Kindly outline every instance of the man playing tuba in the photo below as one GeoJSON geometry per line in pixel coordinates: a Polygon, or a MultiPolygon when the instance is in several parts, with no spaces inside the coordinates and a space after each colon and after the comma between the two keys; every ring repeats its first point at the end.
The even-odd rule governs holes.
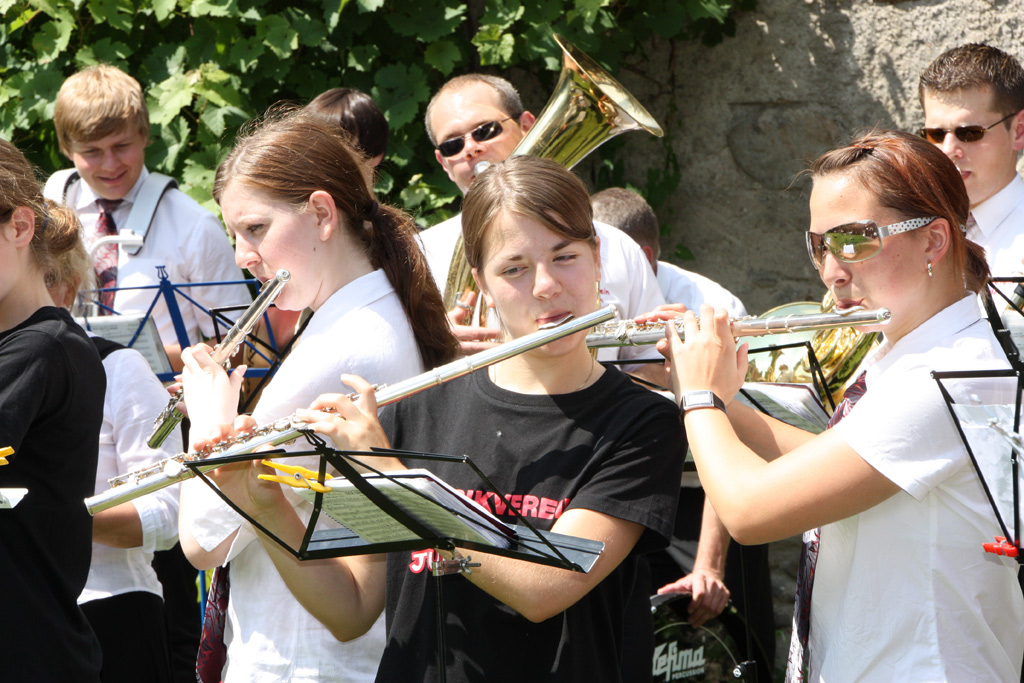
{"type": "MultiPolygon", "coordinates": [[[[524,109],[517,90],[506,79],[482,74],[467,74],[449,80],[431,99],[425,117],[427,133],[435,147],[435,157],[463,193],[468,190],[476,176],[475,166],[482,161],[499,162],[509,157],[537,119],[524,109]]],[[[638,245],[618,229],[595,222],[600,244],[602,276],[600,283],[600,296],[603,303],[614,304],[623,318],[631,318],[664,303],[653,272],[638,245]]],[[[457,291],[445,293],[450,272],[461,267],[462,253],[457,248],[461,231],[461,216],[456,216],[421,233],[421,241],[436,282],[449,302],[462,293],[456,282],[457,291]]],[[[466,353],[476,352],[501,334],[494,326],[474,327],[456,324],[455,331],[466,353]]],[[[608,357],[599,356],[600,360],[614,359],[616,350],[622,358],[657,358],[650,348],[613,349],[608,357]]],[[[455,308],[451,315],[455,322],[463,322],[467,315],[464,309],[455,308]]],[[[469,305],[464,296],[458,304],[469,305]]]]}

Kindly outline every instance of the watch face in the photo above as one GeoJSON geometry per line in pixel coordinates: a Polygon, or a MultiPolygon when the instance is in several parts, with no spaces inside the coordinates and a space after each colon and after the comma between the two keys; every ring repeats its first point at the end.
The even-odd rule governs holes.
{"type": "Polygon", "coordinates": [[[702,390],[687,393],[683,396],[682,407],[684,412],[691,409],[702,408],[718,408],[725,411],[724,403],[719,399],[715,395],[711,390],[702,390]]]}
{"type": "Polygon", "coordinates": [[[687,408],[696,407],[700,407],[713,405],[713,396],[711,392],[707,391],[697,391],[686,394],[684,402],[687,408]]]}

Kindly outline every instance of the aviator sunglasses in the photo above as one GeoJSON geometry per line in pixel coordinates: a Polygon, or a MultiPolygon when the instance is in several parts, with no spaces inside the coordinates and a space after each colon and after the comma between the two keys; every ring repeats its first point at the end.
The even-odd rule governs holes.
{"type": "Polygon", "coordinates": [[[806,232],[806,242],[809,256],[816,269],[820,270],[824,261],[826,249],[838,260],[848,263],[862,262],[875,256],[882,251],[882,238],[923,227],[934,221],[938,217],[923,217],[908,220],[880,227],[872,220],[862,220],[834,227],[822,234],[806,232]]]}
{"type": "Polygon", "coordinates": [[[1014,116],[1018,112],[1014,112],[1006,116],[989,126],[984,127],[980,125],[960,126],[954,129],[930,128],[921,128],[918,132],[919,136],[934,144],[943,144],[945,137],[948,133],[953,133],[959,141],[969,143],[979,141],[984,137],[986,131],[1014,116]]]}
{"type": "Polygon", "coordinates": [[[502,122],[518,117],[509,116],[499,121],[493,121],[485,123],[468,133],[441,142],[437,147],[438,150],[443,157],[451,157],[461,152],[465,145],[465,139],[467,135],[471,135],[475,141],[480,142],[488,141],[500,135],[503,131],[502,122]]]}

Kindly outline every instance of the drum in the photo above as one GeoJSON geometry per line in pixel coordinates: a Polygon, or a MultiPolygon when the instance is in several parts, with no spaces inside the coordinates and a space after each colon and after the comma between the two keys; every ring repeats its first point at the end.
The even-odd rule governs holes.
{"type": "Polygon", "coordinates": [[[652,680],[656,683],[675,681],[686,681],[692,683],[713,683],[729,681],[757,681],[754,659],[768,661],[754,633],[748,634],[743,618],[730,603],[720,615],[696,629],[689,624],[687,611],[690,601],[690,594],[664,594],[651,597],[654,626],[654,650],[652,664],[652,680]],[[747,642],[748,636],[756,655],[748,658],[745,648],[737,644],[747,642]]]}

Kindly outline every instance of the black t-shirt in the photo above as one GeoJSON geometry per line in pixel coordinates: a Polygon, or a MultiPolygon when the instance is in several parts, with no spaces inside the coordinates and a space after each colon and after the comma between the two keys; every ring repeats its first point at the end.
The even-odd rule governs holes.
{"type": "Polygon", "coordinates": [[[65,310],[44,306],[18,326],[0,334],[0,445],[15,448],[10,464],[0,467],[0,487],[23,487],[29,491],[15,508],[0,511],[0,602],[8,625],[0,636],[0,658],[4,681],[99,681],[100,646],[76,602],[86,582],[91,557],[92,521],[82,501],[94,491],[106,377],[95,347],[65,310]]]}
{"type": "MultiPolygon", "coordinates": [[[[550,529],[565,509],[586,508],[640,524],[646,528],[635,549],[607,578],[568,610],[539,624],[532,623],[458,575],[443,576],[447,681],[630,681],[650,679],[651,661],[649,651],[623,661],[623,633],[638,633],[650,640],[651,625],[649,595],[634,589],[639,553],[666,546],[670,535],[686,442],[675,405],[610,369],[588,389],[565,395],[525,395],[502,390],[482,371],[387,407],[381,418],[394,448],[468,456],[537,529],[550,529]]],[[[388,556],[386,606],[388,638],[377,681],[438,680],[435,581],[416,554],[396,553],[388,556]]],[[[503,503],[487,492],[469,467],[455,463],[409,460],[408,467],[425,467],[511,524],[516,522],[503,503]]]]}

